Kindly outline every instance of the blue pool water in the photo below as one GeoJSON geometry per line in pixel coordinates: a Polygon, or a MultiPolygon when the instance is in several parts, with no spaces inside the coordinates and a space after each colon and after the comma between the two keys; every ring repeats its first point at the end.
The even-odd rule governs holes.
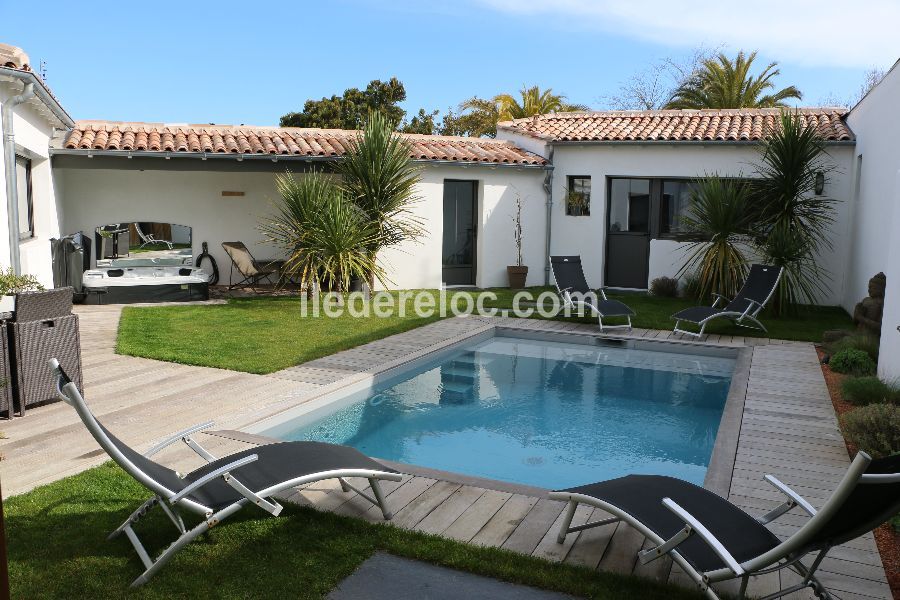
{"type": "Polygon", "coordinates": [[[373,457],[481,477],[547,488],[562,488],[634,473],[663,474],[702,484],[714,444],[734,365],[734,359],[590,345],[495,337],[459,350],[380,384],[373,391],[337,401],[327,414],[295,419],[261,433],[285,440],[315,440],[350,445],[373,457]]]}

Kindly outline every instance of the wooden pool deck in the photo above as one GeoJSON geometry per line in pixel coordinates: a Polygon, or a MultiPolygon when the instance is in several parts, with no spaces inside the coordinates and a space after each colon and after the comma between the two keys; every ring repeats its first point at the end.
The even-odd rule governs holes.
{"type": "MultiPolygon", "coordinates": [[[[323,391],[406,362],[411,355],[495,327],[551,331],[596,331],[592,326],[576,323],[500,318],[459,318],[446,320],[264,376],[121,356],[114,353],[120,306],[81,306],[76,309],[80,316],[86,400],[106,426],[140,450],[171,432],[213,418],[221,430],[241,429],[253,421],[300,404],[323,391]]],[[[850,463],[812,344],[735,336],[710,336],[705,343],[750,348],[746,396],[739,419],[738,438],[730,481],[724,482],[730,500],[755,515],[764,513],[783,500],[762,478],[771,472],[819,507],[850,463]]],[[[500,547],[553,560],[684,584],[688,578],[665,559],[644,566],[636,563],[636,552],[645,543],[641,534],[621,523],[569,535],[564,545],[555,542],[564,504],[550,501],[541,490],[471,480],[418,469],[400,482],[386,487],[395,525],[436,534],[468,543],[500,547]]],[[[4,496],[18,494],[81,471],[107,460],[69,407],[58,403],[30,410],[25,418],[0,422],[5,439],[0,440],[0,467],[4,496]]],[[[883,567],[871,534],[834,550],[820,569],[820,580],[843,598],[891,598],[883,567]]],[[[380,515],[356,495],[343,493],[334,481],[306,487],[287,495],[289,500],[377,522],[380,515]]],[[[202,443],[219,456],[246,447],[249,439],[225,431],[203,436],[202,443]]],[[[184,470],[199,465],[191,450],[177,447],[160,454],[158,459],[184,470]]],[[[758,597],[792,582],[773,574],[753,579],[750,592],[758,597]]],[[[778,535],[789,535],[806,521],[800,514],[789,513],[772,528],[778,535]]],[[[575,524],[604,517],[602,511],[581,507],[575,517],[575,524]]],[[[668,339],[672,332],[634,329],[632,337],[668,339]]],[[[811,598],[805,591],[791,597],[811,598]]]]}

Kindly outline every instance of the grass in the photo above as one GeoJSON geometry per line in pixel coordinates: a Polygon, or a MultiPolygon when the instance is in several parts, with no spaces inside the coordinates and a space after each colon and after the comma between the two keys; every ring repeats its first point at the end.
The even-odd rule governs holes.
{"type": "MultiPolygon", "coordinates": [[[[268,597],[321,598],[377,550],[509,581],[591,598],[698,599],[698,593],[633,577],[599,572],[590,569],[554,563],[501,550],[474,546],[287,504],[280,518],[263,517],[261,511],[246,510],[181,551],[152,581],[134,591],[127,587],[143,568],[124,535],[110,542],[104,538],[147,496],[147,492],[111,462],[5,501],[11,589],[13,598],[144,598],[205,597],[228,598],[268,597]]],[[[153,556],[172,540],[175,530],[158,508],[136,528],[153,556]]]]}
{"type": "MultiPolygon", "coordinates": [[[[195,365],[216,367],[261,374],[272,372],[414,328],[438,320],[437,316],[424,318],[413,316],[413,301],[406,302],[407,316],[356,318],[347,315],[337,318],[301,317],[299,298],[292,297],[232,299],[225,305],[135,308],[130,306],[123,311],[119,332],[117,351],[124,354],[195,365]]],[[[804,341],[820,341],[824,330],[852,327],[852,320],[840,307],[808,307],[798,315],[775,318],[764,315],[762,319],[769,329],[768,334],[736,326],[724,319],[711,323],[706,330],[711,334],[757,336],[804,341]]],[[[644,294],[610,295],[624,301],[636,311],[635,328],[672,329],[671,314],[694,304],[690,299],[655,297],[644,294]]],[[[514,291],[496,288],[497,301],[485,303],[488,308],[511,308],[514,291]]],[[[596,319],[571,317],[568,319],[596,323],[596,319]]],[[[535,296],[548,288],[530,288],[535,296]]],[[[457,291],[451,295],[461,295],[474,293],[457,291]]]]}

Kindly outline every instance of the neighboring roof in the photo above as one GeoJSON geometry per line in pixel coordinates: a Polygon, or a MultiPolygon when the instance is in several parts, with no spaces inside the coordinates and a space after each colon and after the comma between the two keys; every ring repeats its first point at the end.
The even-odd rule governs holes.
{"type": "MultiPolygon", "coordinates": [[[[177,155],[253,155],[304,158],[334,158],[342,156],[358,132],[350,130],[213,125],[201,125],[91,121],[78,121],[66,137],[61,147],[68,150],[130,152],[136,155],[143,153],[171,153],[177,155]]],[[[521,149],[512,142],[492,139],[402,134],[410,142],[412,159],[424,161],[448,161],[464,163],[521,165],[526,166],[543,166],[548,163],[544,158],[521,149]]]]}
{"type": "MultiPolygon", "coordinates": [[[[780,126],[780,108],[764,109],[612,111],[605,111],[550,114],[498,123],[498,130],[505,130],[552,142],[682,142],[754,142],[762,140],[775,128],[780,126]]],[[[794,108],[806,123],[815,127],[826,141],[850,141],[855,138],[843,119],[847,112],[845,108],[794,108]]]]}
{"type": "Polygon", "coordinates": [[[75,123],[65,110],[42,78],[31,69],[29,56],[20,48],[15,46],[0,43],[0,82],[7,81],[25,80],[38,84],[35,90],[36,95],[28,102],[36,111],[55,124],[67,127],[75,123]]]}

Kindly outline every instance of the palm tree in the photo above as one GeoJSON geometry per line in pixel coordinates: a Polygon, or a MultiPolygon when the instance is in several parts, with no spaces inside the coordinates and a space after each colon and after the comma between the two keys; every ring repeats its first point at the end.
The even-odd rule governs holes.
{"type": "Polygon", "coordinates": [[[830,275],[818,265],[816,258],[821,250],[830,250],[832,246],[829,236],[835,216],[833,199],[815,193],[818,177],[824,183],[826,174],[835,168],[824,159],[826,153],[824,143],[815,128],[804,123],[799,115],[785,110],[780,117],[779,127],[774,129],[760,149],[760,163],[755,167],[760,179],[753,179],[753,189],[757,243],[765,259],[771,264],[783,266],[785,273],[773,306],[776,311],[791,309],[801,302],[813,302],[823,290],[830,275]]]}
{"type": "MultiPolygon", "coordinates": [[[[420,180],[421,167],[412,162],[409,142],[393,130],[393,124],[378,111],[372,111],[369,116],[365,129],[357,134],[347,149],[337,168],[342,177],[341,188],[375,228],[375,234],[367,244],[370,261],[374,266],[380,250],[407,240],[417,240],[424,232],[421,221],[413,212],[413,206],[420,200],[416,193],[416,187],[420,180]]],[[[375,277],[374,270],[366,279],[372,287],[375,277]]]]}
{"type": "Polygon", "coordinates": [[[716,293],[731,299],[737,293],[747,274],[747,258],[744,250],[749,250],[751,218],[748,186],[739,180],[722,178],[712,175],[696,181],[688,214],[681,219],[685,232],[679,235],[679,240],[689,242],[685,249],[687,256],[684,264],[678,274],[693,273],[697,278],[700,297],[704,299],[716,293]]]}
{"type": "Polygon", "coordinates": [[[452,118],[444,120],[444,134],[465,133],[469,135],[495,137],[497,122],[559,112],[567,112],[588,110],[587,106],[567,103],[563,95],[553,94],[551,87],[543,91],[536,85],[528,88],[523,87],[518,93],[518,98],[511,94],[499,94],[490,99],[472,98],[461,103],[459,107],[461,114],[452,118]]]}
{"type": "Polygon", "coordinates": [[[664,108],[673,109],[716,109],[761,108],[786,106],[785,101],[792,98],[801,99],[803,94],[793,85],[772,93],[775,87],[773,79],[780,74],[776,61],[772,62],[757,76],[750,75],[750,70],[757,55],[756,50],[747,56],[741,50],[733,61],[722,52],[715,57],[702,61],[700,68],[684,83],[675,90],[664,108]]]}
{"type": "Polygon", "coordinates": [[[291,172],[276,177],[276,185],[281,198],[276,207],[276,214],[259,227],[271,243],[282,249],[288,257],[284,267],[288,274],[299,279],[305,286],[309,295],[318,287],[340,291],[348,291],[351,279],[373,277],[383,282],[386,274],[371,258],[368,248],[377,236],[377,229],[329,176],[314,171],[297,180],[291,172]]]}

